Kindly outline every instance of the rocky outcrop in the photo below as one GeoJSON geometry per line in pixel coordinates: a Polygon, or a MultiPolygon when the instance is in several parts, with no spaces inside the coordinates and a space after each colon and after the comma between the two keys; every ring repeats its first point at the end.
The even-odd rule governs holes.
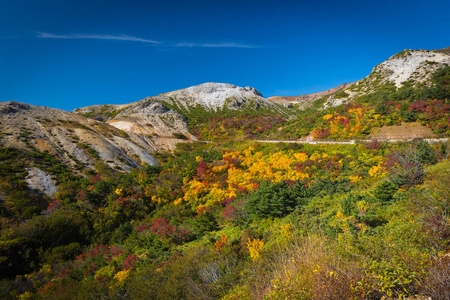
{"type": "Polygon", "coordinates": [[[369,75],[343,91],[344,96],[336,94],[331,95],[324,104],[324,107],[342,105],[340,104],[351,102],[355,97],[372,93],[385,88],[391,85],[396,88],[407,87],[417,87],[422,85],[431,86],[432,84],[431,77],[437,70],[450,64],[450,55],[436,50],[404,50],[376,66],[369,75]]]}
{"type": "Polygon", "coordinates": [[[155,98],[147,98],[132,104],[123,110],[113,118],[106,122],[111,125],[127,132],[139,135],[156,136],[166,138],[172,138],[177,134],[182,134],[191,139],[196,139],[189,132],[187,124],[184,116],[174,110],[169,108],[155,98]]]}
{"type": "Polygon", "coordinates": [[[28,175],[25,181],[30,189],[38,191],[52,198],[56,193],[57,189],[55,182],[51,177],[51,175],[39,169],[40,168],[32,167],[34,168],[27,169],[28,175]]]}
{"type": "Polygon", "coordinates": [[[258,105],[267,106],[271,106],[271,103],[266,100],[257,90],[251,87],[239,87],[231,84],[223,83],[216,83],[211,82],[163,94],[162,95],[170,98],[168,99],[184,106],[184,108],[188,110],[192,107],[199,105],[205,109],[211,111],[217,111],[225,108],[230,109],[238,109],[248,102],[254,102],[258,105]]]}
{"type": "Polygon", "coordinates": [[[380,81],[385,82],[393,82],[397,88],[401,88],[406,81],[413,81],[415,84],[420,83],[427,83],[430,81],[432,73],[446,65],[450,64],[450,55],[436,51],[414,50],[404,50],[404,51],[393,56],[375,67],[372,72],[372,77],[378,77],[373,75],[379,75],[383,77],[380,81]]]}
{"type": "Polygon", "coordinates": [[[127,133],[131,140],[138,145],[151,148],[151,152],[160,151],[174,150],[177,143],[185,142],[188,140],[197,140],[189,131],[185,117],[176,111],[164,105],[160,100],[171,100],[163,97],[148,97],[137,102],[121,105],[98,105],[85,107],[74,110],[75,113],[96,119],[100,119],[112,126],[127,133]]]}
{"type": "Polygon", "coordinates": [[[133,138],[125,132],[105,123],[61,110],[15,102],[0,103],[0,120],[1,143],[3,147],[10,147],[25,151],[45,151],[56,157],[74,171],[92,168],[97,162],[106,162],[110,167],[127,171],[140,166],[141,162],[153,165],[158,164],[157,160],[151,155],[155,150],[148,142],[137,137],[133,138]]]}

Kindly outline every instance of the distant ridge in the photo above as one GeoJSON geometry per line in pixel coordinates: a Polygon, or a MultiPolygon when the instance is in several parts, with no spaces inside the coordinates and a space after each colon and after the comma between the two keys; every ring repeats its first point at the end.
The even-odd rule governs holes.
{"type": "Polygon", "coordinates": [[[269,97],[268,99],[276,103],[281,104],[288,102],[293,103],[293,102],[306,101],[313,101],[327,95],[337,92],[337,91],[346,89],[352,85],[357,82],[352,82],[354,83],[345,83],[333,88],[320,92],[315,93],[296,96],[277,96],[269,97]]]}

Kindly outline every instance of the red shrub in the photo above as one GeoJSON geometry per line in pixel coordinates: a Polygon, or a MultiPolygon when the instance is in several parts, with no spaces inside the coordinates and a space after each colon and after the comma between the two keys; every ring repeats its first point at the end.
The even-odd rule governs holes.
{"type": "Polygon", "coordinates": [[[239,193],[245,195],[249,193],[247,192],[249,192],[247,188],[242,186],[239,186],[236,191],[239,193]]]}
{"type": "Polygon", "coordinates": [[[204,206],[199,206],[197,210],[197,214],[200,215],[205,212],[205,210],[204,206]]]}
{"type": "Polygon", "coordinates": [[[61,201],[59,200],[55,200],[49,204],[47,208],[47,211],[53,211],[59,208],[60,206],[61,201]]]}
{"type": "Polygon", "coordinates": [[[208,171],[209,168],[207,164],[203,161],[199,161],[197,165],[197,176],[200,180],[204,180],[207,179],[208,171]]]}
{"type": "Polygon", "coordinates": [[[78,192],[77,195],[77,201],[83,202],[85,199],[87,192],[87,191],[82,190],[78,192]]]}
{"type": "Polygon", "coordinates": [[[102,179],[100,175],[96,175],[92,177],[91,177],[89,181],[90,181],[90,183],[94,184],[102,180],[102,179]]]}
{"type": "Polygon", "coordinates": [[[316,130],[314,130],[314,135],[316,138],[323,139],[327,138],[330,134],[330,129],[328,128],[324,129],[320,128],[316,130]]]}
{"type": "Polygon", "coordinates": [[[178,243],[187,239],[190,234],[191,233],[187,230],[185,229],[179,230],[176,225],[172,226],[170,225],[169,220],[162,218],[158,218],[153,221],[153,225],[150,229],[150,231],[160,236],[160,237],[167,238],[176,243],[178,243]]]}
{"type": "Polygon", "coordinates": [[[122,265],[123,269],[123,270],[127,270],[131,269],[135,267],[137,258],[136,254],[132,254],[128,256],[127,257],[123,263],[122,265]]]}
{"type": "Polygon", "coordinates": [[[236,219],[236,207],[235,209],[232,205],[228,205],[222,212],[223,217],[227,220],[232,220],[236,219]]]}
{"type": "Polygon", "coordinates": [[[410,105],[409,110],[410,111],[421,112],[425,112],[425,110],[427,106],[425,101],[421,100],[416,100],[410,105]]]}
{"type": "Polygon", "coordinates": [[[150,229],[152,233],[153,232],[162,237],[166,237],[170,235],[176,230],[176,226],[172,226],[169,224],[169,220],[162,218],[158,218],[153,221],[153,225],[150,229]]]}
{"type": "Polygon", "coordinates": [[[367,145],[368,149],[373,150],[379,150],[381,147],[381,145],[377,139],[372,139],[370,143],[367,145]]]}
{"type": "Polygon", "coordinates": [[[147,226],[142,225],[144,226],[140,226],[134,229],[138,232],[138,233],[144,231],[148,230],[151,228],[147,226]]]}
{"type": "Polygon", "coordinates": [[[229,197],[231,198],[226,198],[224,199],[226,200],[222,201],[222,205],[225,207],[226,207],[232,203],[237,198],[233,197],[229,197]]]}

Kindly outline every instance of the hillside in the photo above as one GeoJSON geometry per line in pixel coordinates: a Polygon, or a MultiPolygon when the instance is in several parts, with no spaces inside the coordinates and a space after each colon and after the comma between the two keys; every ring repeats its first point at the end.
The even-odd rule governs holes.
{"type": "Polygon", "coordinates": [[[400,126],[404,122],[408,123],[417,121],[421,123],[402,131],[401,135],[394,130],[385,136],[396,136],[400,139],[424,138],[437,135],[442,137],[450,135],[449,122],[450,106],[449,102],[450,96],[450,58],[445,49],[428,51],[422,50],[406,50],[391,57],[375,67],[369,76],[345,88],[313,101],[303,101],[298,104],[300,111],[296,119],[279,125],[270,131],[265,132],[266,137],[274,139],[287,139],[307,137],[316,138],[349,139],[380,136],[380,128],[386,126],[400,126]]]}
{"type": "MultiPolygon", "coordinates": [[[[35,152],[40,153],[44,152],[49,154],[75,173],[91,169],[98,163],[104,163],[114,169],[129,171],[133,168],[139,167],[142,162],[152,165],[159,163],[151,154],[154,150],[145,139],[133,138],[126,133],[107,124],[64,111],[15,102],[0,103],[0,136],[2,147],[14,148],[23,153],[35,152]]],[[[39,184],[32,184],[36,181],[41,182],[50,173],[41,171],[38,167],[33,167],[35,163],[30,163],[28,182],[39,190],[39,184]]],[[[55,191],[53,187],[51,196],[55,191]]]]}
{"type": "Polygon", "coordinates": [[[311,104],[306,102],[317,100],[321,97],[326,100],[323,107],[336,106],[351,102],[357,98],[362,96],[371,94],[390,87],[395,87],[396,89],[413,87],[418,88],[432,85],[432,74],[442,68],[450,65],[450,55],[449,48],[434,50],[405,50],[392,56],[373,68],[372,72],[366,77],[356,82],[343,84],[329,90],[308,95],[296,96],[288,96],[282,97],[278,96],[269,98],[275,102],[280,102],[300,105],[300,107],[305,108],[310,107],[311,104]]]}
{"type": "Polygon", "coordinates": [[[449,240],[448,215],[442,214],[448,207],[448,191],[442,188],[449,185],[448,144],[431,146],[424,142],[392,146],[374,141],[368,144],[352,145],[264,145],[256,143],[236,143],[231,147],[197,144],[173,157],[161,167],[146,167],[138,171],[113,175],[99,172],[86,179],[66,183],[43,213],[3,228],[0,242],[0,270],[3,278],[0,294],[5,299],[15,299],[18,294],[52,299],[85,298],[140,299],[299,299],[396,299],[406,296],[426,296],[449,295],[447,286],[449,240]]]}
{"type": "Polygon", "coordinates": [[[137,102],[121,105],[98,105],[80,108],[73,111],[84,116],[107,122],[111,125],[130,133],[149,136],[158,145],[160,150],[174,149],[175,143],[181,141],[169,139],[173,137],[179,137],[183,139],[196,140],[196,137],[210,138],[201,132],[208,129],[213,123],[217,123],[217,118],[249,116],[281,116],[285,118],[293,118],[293,112],[264,98],[257,90],[251,87],[239,87],[231,84],[219,83],[206,83],[199,85],[147,98],[137,102]]]}
{"type": "Polygon", "coordinates": [[[328,98],[325,106],[329,105],[334,106],[351,101],[358,97],[374,93],[381,90],[394,87],[397,89],[406,88],[414,88],[429,87],[433,85],[432,76],[435,72],[450,65],[450,56],[445,49],[440,50],[405,50],[389,58],[375,67],[369,75],[343,91],[337,95],[328,98]]]}
{"type": "Polygon", "coordinates": [[[75,109],[74,113],[87,117],[106,122],[110,125],[126,132],[131,136],[140,139],[146,140],[156,151],[173,150],[176,143],[182,142],[186,139],[196,140],[189,132],[185,117],[176,111],[169,108],[153,97],[148,97],[140,101],[122,105],[96,105],[75,109]]]}
{"type": "Polygon", "coordinates": [[[350,86],[324,93],[317,100],[303,100],[309,107],[287,109],[264,98],[253,88],[217,83],[208,83],[121,105],[93,105],[69,112],[15,102],[0,102],[0,299],[25,299],[220,299],[224,300],[277,299],[327,300],[332,299],[450,299],[450,201],[450,144],[448,139],[429,144],[423,137],[446,137],[450,132],[450,67],[446,65],[447,51],[420,51],[402,52],[376,67],[370,76],[350,86]],[[341,144],[325,143],[299,144],[280,140],[306,138],[313,139],[355,139],[355,143],[341,144]],[[264,138],[279,139],[280,143],[263,143],[255,140],[264,138]],[[413,133],[415,140],[406,141],[413,133]]]}

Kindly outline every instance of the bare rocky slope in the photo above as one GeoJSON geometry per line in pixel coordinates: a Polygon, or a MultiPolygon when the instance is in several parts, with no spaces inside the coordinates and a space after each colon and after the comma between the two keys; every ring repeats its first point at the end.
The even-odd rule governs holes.
{"type": "Polygon", "coordinates": [[[156,151],[171,150],[175,148],[175,144],[187,140],[185,139],[195,140],[196,138],[192,135],[189,132],[185,117],[176,111],[155,100],[154,97],[148,97],[140,101],[122,105],[97,105],[79,108],[73,111],[77,114],[105,122],[115,127],[128,133],[132,138],[140,140],[145,140],[147,144],[151,146],[152,151],[156,151]]]}
{"type": "Polygon", "coordinates": [[[161,96],[169,97],[169,100],[165,99],[169,104],[174,105],[183,110],[189,111],[194,107],[200,106],[208,111],[217,111],[225,109],[235,110],[245,108],[249,108],[258,109],[262,108],[271,109],[276,112],[285,113],[282,109],[265,98],[255,89],[251,87],[239,87],[231,84],[223,83],[214,83],[210,82],[180,90],[163,94],[161,96]]]}
{"type": "MultiPolygon", "coordinates": [[[[99,162],[106,163],[112,168],[127,171],[137,167],[142,163],[153,165],[160,164],[151,154],[154,150],[150,140],[134,137],[121,130],[102,122],[61,110],[15,102],[2,102],[0,106],[0,138],[2,147],[9,147],[28,152],[32,151],[47,152],[57,158],[75,172],[91,168],[99,162]]],[[[39,188],[45,193],[51,195],[56,191],[50,180],[48,174],[32,166],[28,171],[29,175],[28,180],[29,186],[39,188]]]]}

